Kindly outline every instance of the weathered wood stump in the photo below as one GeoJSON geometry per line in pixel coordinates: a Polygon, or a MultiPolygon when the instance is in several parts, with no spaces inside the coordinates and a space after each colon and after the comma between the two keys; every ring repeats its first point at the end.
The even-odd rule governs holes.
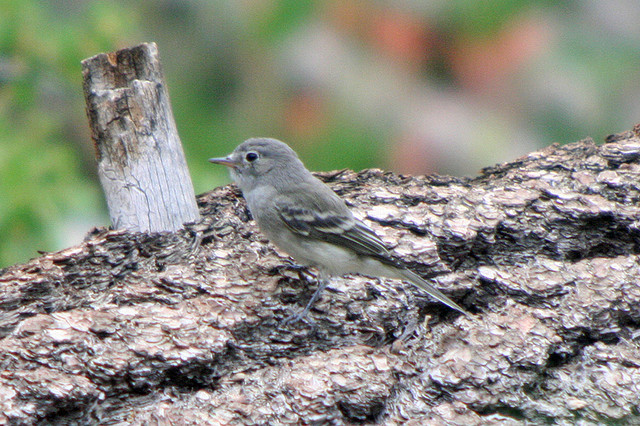
{"type": "Polygon", "coordinates": [[[95,144],[98,163],[98,172],[105,194],[113,228],[144,232],[177,231],[184,223],[198,221],[199,215],[193,187],[171,109],[169,98],[155,43],[145,43],[135,47],[105,54],[100,54],[83,61],[84,90],[92,138],[95,144]]]}

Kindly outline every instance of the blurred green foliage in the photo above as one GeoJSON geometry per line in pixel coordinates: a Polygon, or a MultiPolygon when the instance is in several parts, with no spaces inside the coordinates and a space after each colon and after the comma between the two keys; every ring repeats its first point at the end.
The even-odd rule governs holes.
{"type": "Polygon", "coordinates": [[[50,250],[60,246],[65,222],[86,215],[104,220],[104,205],[99,187],[93,177],[93,165],[86,162],[91,148],[89,140],[79,140],[78,133],[86,138],[86,130],[76,128],[85,125],[80,60],[101,51],[110,50],[124,42],[121,34],[131,33],[135,19],[130,10],[103,2],[46,2],[35,0],[4,0],[0,6],[0,267],[33,257],[37,250],[50,250]],[[60,4],[68,6],[63,9],[57,8],[60,4]],[[87,144],[80,148],[78,143],[87,144]]]}
{"type": "MultiPolygon", "coordinates": [[[[461,136],[470,146],[443,138],[445,147],[452,150],[454,168],[447,169],[446,156],[439,160],[437,149],[426,151],[444,172],[473,173],[477,164],[488,165],[500,158],[508,158],[533,147],[517,139],[523,134],[538,146],[557,141],[567,142],[591,135],[599,139],[610,132],[631,128],[638,95],[639,41],[631,25],[627,31],[602,20],[595,2],[585,13],[579,2],[442,0],[406,3],[398,12],[396,2],[263,0],[255,3],[224,0],[193,2],[170,0],[104,2],[95,0],[3,0],[0,4],[0,267],[27,260],[41,250],[56,250],[79,241],[91,227],[109,224],[99,183],[85,114],[80,60],[149,40],[158,43],[178,127],[198,194],[228,181],[226,171],[206,163],[207,158],[228,153],[241,141],[252,136],[274,136],[292,144],[310,169],[395,167],[402,141],[416,129],[403,129],[403,119],[426,102],[425,111],[437,111],[440,103],[467,104],[467,110],[483,119],[461,136]],[[543,45],[523,67],[510,71],[511,57],[498,56],[516,36],[543,45]],[[493,81],[483,79],[482,66],[494,67],[502,74],[493,81]],[[405,50],[404,40],[418,40],[412,50],[405,50]],[[496,55],[494,62],[481,63],[486,54],[496,55]],[[380,85],[367,77],[378,72],[380,85]],[[549,36],[544,35],[544,24],[550,24],[549,36]],[[477,51],[477,64],[468,57],[477,51]],[[399,81],[387,89],[386,81],[399,81]],[[307,39],[309,59],[304,56],[307,39]],[[505,154],[493,158],[491,152],[505,154]]],[[[451,133],[473,121],[452,116],[451,133]]],[[[421,153],[409,147],[408,159],[421,153]]]]}

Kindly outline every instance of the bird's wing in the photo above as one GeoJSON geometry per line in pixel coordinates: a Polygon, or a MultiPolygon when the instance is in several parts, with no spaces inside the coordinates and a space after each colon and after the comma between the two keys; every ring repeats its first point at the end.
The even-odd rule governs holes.
{"type": "Polygon", "coordinates": [[[322,197],[313,197],[309,191],[297,191],[282,197],[277,197],[273,200],[280,217],[289,230],[303,237],[320,240],[349,248],[359,255],[373,257],[385,264],[395,267],[396,272],[404,279],[419,287],[438,300],[452,308],[466,314],[464,309],[416,274],[399,264],[390,254],[384,244],[374,232],[362,222],[353,216],[341,199],[332,193],[328,196],[322,197]]]}
{"type": "Polygon", "coordinates": [[[324,241],[352,249],[357,255],[371,256],[387,264],[396,264],[386,247],[373,230],[352,215],[341,199],[334,194],[328,198],[311,197],[305,192],[298,192],[294,195],[289,194],[285,197],[280,197],[274,201],[279,215],[289,230],[301,236],[324,241]]]}

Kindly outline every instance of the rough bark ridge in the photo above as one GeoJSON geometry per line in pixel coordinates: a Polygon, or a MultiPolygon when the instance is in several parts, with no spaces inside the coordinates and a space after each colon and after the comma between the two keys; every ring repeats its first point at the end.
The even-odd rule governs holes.
{"type": "Polygon", "coordinates": [[[510,163],[486,169],[475,179],[400,176],[375,170],[334,172],[321,175],[417,270],[450,269],[454,273],[438,278],[437,285],[473,313],[468,319],[430,301],[409,285],[360,277],[336,278],[310,315],[315,324],[280,325],[281,319],[303,306],[316,285],[308,274],[299,274],[260,236],[234,186],[218,188],[198,198],[203,221],[176,234],[142,234],[97,230],[82,244],[0,272],[0,420],[16,424],[126,424],[467,424],[638,424],[640,420],[640,140],[637,130],[610,137],[606,145],[598,146],[590,140],[544,149],[510,163]]]}

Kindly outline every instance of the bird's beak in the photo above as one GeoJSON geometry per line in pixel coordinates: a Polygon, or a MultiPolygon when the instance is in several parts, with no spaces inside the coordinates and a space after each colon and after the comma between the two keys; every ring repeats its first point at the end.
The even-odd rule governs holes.
{"type": "Polygon", "coordinates": [[[208,161],[212,163],[224,165],[225,166],[233,169],[237,168],[239,164],[236,162],[229,156],[230,157],[210,158],[208,161]]]}

